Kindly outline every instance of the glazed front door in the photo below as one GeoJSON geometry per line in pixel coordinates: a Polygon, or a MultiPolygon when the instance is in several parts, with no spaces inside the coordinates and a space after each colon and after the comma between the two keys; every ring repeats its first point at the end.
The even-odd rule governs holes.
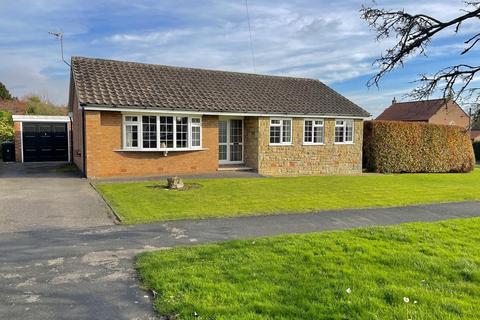
{"type": "Polygon", "coordinates": [[[243,163],[243,119],[219,119],[219,164],[234,164],[243,163]]]}

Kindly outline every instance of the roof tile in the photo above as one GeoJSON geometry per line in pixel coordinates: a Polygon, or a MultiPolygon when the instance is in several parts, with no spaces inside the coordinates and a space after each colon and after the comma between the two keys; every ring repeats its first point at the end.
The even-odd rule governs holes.
{"type": "Polygon", "coordinates": [[[72,57],[72,70],[80,105],[98,104],[114,107],[147,108],[207,112],[275,113],[332,115],[368,117],[369,113],[318,80],[301,78],[273,76],[168,66],[80,57],[72,57]]]}

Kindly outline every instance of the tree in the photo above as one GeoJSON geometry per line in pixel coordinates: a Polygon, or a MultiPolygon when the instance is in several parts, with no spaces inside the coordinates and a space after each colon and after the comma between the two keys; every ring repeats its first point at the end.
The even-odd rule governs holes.
{"type": "Polygon", "coordinates": [[[36,115],[66,115],[68,111],[66,107],[60,107],[55,105],[49,101],[45,99],[41,99],[39,96],[31,95],[23,99],[27,105],[25,114],[36,115]]]}
{"type": "MultiPolygon", "coordinates": [[[[378,86],[381,79],[388,73],[399,66],[403,66],[407,58],[419,54],[426,54],[426,50],[431,41],[443,31],[450,30],[458,34],[465,22],[480,23],[480,1],[466,1],[462,14],[446,22],[426,14],[411,14],[403,10],[392,10],[380,9],[373,6],[362,6],[361,16],[376,33],[377,42],[386,39],[395,39],[395,44],[373,63],[378,66],[379,70],[368,82],[367,86],[378,86]]],[[[451,96],[458,98],[464,97],[468,99],[472,98],[478,101],[480,88],[472,86],[472,81],[480,70],[480,62],[473,65],[461,63],[443,68],[430,75],[422,73],[417,81],[419,85],[411,94],[414,98],[423,99],[438,91],[442,92],[444,97],[451,96]]],[[[467,56],[480,41],[480,32],[464,38],[464,49],[458,54],[467,56]]]]}
{"type": "Polygon", "coordinates": [[[0,83],[0,100],[12,100],[13,98],[8,90],[5,85],[1,82],[0,83]]]}

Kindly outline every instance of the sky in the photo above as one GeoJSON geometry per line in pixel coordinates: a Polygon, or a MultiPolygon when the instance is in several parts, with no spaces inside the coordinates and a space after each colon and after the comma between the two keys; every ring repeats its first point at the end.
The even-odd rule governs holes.
{"type": "MultiPolygon", "coordinates": [[[[362,1],[300,0],[248,0],[252,40],[255,62],[253,67],[245,0],[59,0],[0,0],[3,13],[0,22],[0,79],[15,96],[20,97],[30,94],[39,94],[58,104],[67,104],[70,69],[61,61],[60,43],[47,32],[64,32],[65,57],[82,56],[134,61],[158,64],[277,75],[295,76],[319,79],[376,116],[389,104],[394,96],[399,100],[409,100],[406,96],[415,86],[413,82],[420,73],[431,73],[458,61],[465,36],[476,31],[470,24],[463,25],[462,33],[444,32],[430,46],[426,56],[411,57],[405,67],[394,71],[384,78],[379,88],[367,88],[366,83],[376,70],[372,62],[392,44],[392,40],[376,42],[374,33],[360,17],[361,4],[372,4],[367,0],[362,1]]],[[[376,0],[377,7],[403,9],[413,13],[426,13],[445,20],[459,15],[464,2],[455,0],[415,1],[400,0],[392,1],[376,0]]],[[[480,58],[479,52],[475,50],[461,61],[474,61],[480,58]]]]}

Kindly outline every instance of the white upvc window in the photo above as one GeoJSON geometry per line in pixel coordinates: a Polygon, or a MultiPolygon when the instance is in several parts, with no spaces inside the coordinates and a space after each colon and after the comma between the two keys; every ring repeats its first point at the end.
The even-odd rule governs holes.
{"type": "Polygon", "coordinates": [[[146,115],[142,115],[142,147],[145,149],[157,149],[158,134],[157,125],[157,120],[158,122],[157,116],[146,115]]]}
{"type": "Polygon", "coordinates": [[[292,145],[292,119],[282,118],[270,118],[270,145],[292,145]]]}
{"type": "Polygon", "coordinates": [[[138,115],[132,115],[128,114],[123,116],[123,149],[132,149],[142,151],[153,151],[201,149],[202,134],[201,125],[202,127],[201,117],[197,116],[190,116],[154,115],[150,114],[138,115]]]}
{"type": "Polygon", "coordinates": [[[336,120],[335,125],[335,140],[334,140],[336,144],[351,144],[353,143],[354,135],[353,136],[354,128],[354,121],[350,119],[343,119],[341,120],[336,120]]]}
{"type": "Polygon", "coordinates": [[[192,117],[191,120],[191,147],[193,148],[197,148],[201,147],[201,143],[202,139],[201,134],[201,128],[202,124],[201,122],[201,118],[196,118],[192,117]]]}
{"type": "Polygon", "coordinates": [[[123,129],[124,135],[124,148],[139,148],[140,126],[139,117],[137,116],[126,116],[125,115],[123,125],[124,123],[124,131],[123,129]]]}
{"type": "Polygon", "coordinates": [[[304,145],[320,145],[324,144],[324,119],[304,119],[304,145]]]}

